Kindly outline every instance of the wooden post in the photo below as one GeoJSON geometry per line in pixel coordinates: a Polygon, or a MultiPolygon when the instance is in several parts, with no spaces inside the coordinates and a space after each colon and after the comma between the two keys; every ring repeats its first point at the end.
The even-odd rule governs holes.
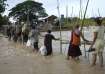
{"type": "Polygon", "coordinates": [[[67,0],[66,9],[66,24],[68,24],[68,0],[67,0]]]}
{"type": "MultiPolygon", "coordinates": [[[[89,4],[89,0],[88,0],[86,6],[83,19],[82,21],[81,30],[80,30],[82,33],[84,23],[87,10],[88,4],[89,4]]],[[[86,58],[86,51],[85,42],[84,45],[85,56],[86,58]]]]}
{"type": "Polygon", "coordinates": [[[62,36],[61,31],[62,27],[61,29],[61,23],[60,19],[62,18],[60,18],[61,14],[60,16],[59,4],[59,0],[57,0],[57,7],[59,18],[59,22],[60,34],[60,52],[62,55],[62,36]]]}

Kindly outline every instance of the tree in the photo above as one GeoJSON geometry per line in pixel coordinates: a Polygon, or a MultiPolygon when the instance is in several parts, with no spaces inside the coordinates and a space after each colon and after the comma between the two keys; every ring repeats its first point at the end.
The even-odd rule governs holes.
{"type": "Polygon", "coordinates": [[[0,15],[0,27],[2,27],[4,25],[8,25],[10,22],[8,16],[4,15],[5,16],[0,15]]]}
{"type": "Polygon", "coordinates": [[[6,20],[5,22],[5,19],[1,14],[2,13],[5,11],[5,7],[6,5],[5,1],[8,1],[6,0],[0,0],[0,26],[3,26],[1,25],[5,24],[6,20]]]}
{"type": "Polygon", "coordinates": [[[30,0],[26,0],[28,1],[24,1],[23,3],[18,4],[10,10],[12,12],[9,13],[9,17],[12,17],[19,21],[24,21],[25,22],[30,21],[31,23],[33,19],[36,20],[40,17],[44,17],[47,16],[47,13],[46,13],[44,8],[42,7],[42,3],[37,2],[30,0]]]}
{"type": "Polygon", "coordinates": [[[0,0],[0,13],[4,12],[5,11],[5,7],[6,5],[5,1],[8,1],[6,0],[0,0]]]}
{"type": "Polygon", "coordinates": [[[6,16],[1,16],[0,14],[0,28],[2,25],[6,25],[10,23],[8,16],[4,15],[6,16]]]}

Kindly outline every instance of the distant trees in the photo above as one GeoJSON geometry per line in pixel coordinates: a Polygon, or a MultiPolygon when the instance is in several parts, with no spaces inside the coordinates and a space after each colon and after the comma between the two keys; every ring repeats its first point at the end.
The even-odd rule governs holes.
{"type": "Polygon", "coordinates": [[[26,0],[28,1],[24,1],[23,3],[18,4],[10,10],[9,17],[13,17],[15,19],[19,21],[28,22],[32,22],[34,21],[32,20],[37,21],[39,17],[43,17],[47,16],[47,13],[46,13],[44,8],[42,7],[42,3],[37,2],[30,0],[26,0]]]}
{"type": "Polygon", "coordinates": [[[6,0],[0,0],[0,14],[5,11],[5,7],[6,5],[5,1],[8,1],[6,0]]]}
{"type": "Polygon", "coordinates": [[[2,14],[5,10],[6,3],[4,2],[8,0],[0,0],[0,26],[4,25],[7,19],[6,17],[2,16],[2,14]]]}
{"type": "Polygon", "coordinates": [[[8,16],[1,16],[0,14],[0,26],[5,25],[9,23],[10,23],[9,20],[8,16]]]}
{"type": "MultiPolygon", "coordinates": [[[[77,24],[81,25],[83,20],[78,17],[67,17],[69,18],[64,18],[64,23],[63,27],[71,27],[77,24]],[[67,21],[67,19],[68,19],[68,20],[67,21]]],[[[95,25],[94,18],[96,17],[92,17],[88,18],[85,18],[84,22],[84,26],[88,26],[91,25],[89,26],[95,25]]],[[[103,23],[105,23],[105,20],[104,22],[105,18],[104,20],[103,18],[103,23]]]]}

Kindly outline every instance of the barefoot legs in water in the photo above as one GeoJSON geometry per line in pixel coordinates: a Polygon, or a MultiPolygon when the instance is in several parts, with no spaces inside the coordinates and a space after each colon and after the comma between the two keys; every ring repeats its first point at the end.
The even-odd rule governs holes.
{"type": "Polygon", "coordinates": [[[92,55],[92,62],[91,66],[95,66],[96,65],[97,55],[98,54],[94,53],[92,55]]]}
{"type": "MultiPolygon", "coordinates": [[[[101,67],[103,67],[103,57],[102,52],[100,52],[98,53],[99,59],[100,68],[101,67]]],[[[97,55],[98,54],[94,53],[92,55],[92,62],[91,66],[92,66],[96,65],[97,55]]]]}
{"type": "Polygon", "coordinates": [[[99,57],[99,61],[100,67],[103,67],[103,53],[101,51],[98,55],[99,57]]]}

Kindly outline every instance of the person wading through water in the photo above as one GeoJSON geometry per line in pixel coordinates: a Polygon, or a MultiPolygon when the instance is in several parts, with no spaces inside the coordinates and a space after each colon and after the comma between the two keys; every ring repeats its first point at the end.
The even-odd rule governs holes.
{"type": "Polygon", "coordinates": [[[47,51],[46,56],[51,55],[52,55],[52,40],[59,40],[59,37],[58,39],[54,37],[51,33],[51,30],[48,30],[46,35],[45,36],[44,40],[44,44],[46,48],[47,51]]]}
{"type": "Polygon", "coordinates": [[[93,30],[94,34],[93,42],[92,43],[90,47],[90,51],[93,47],[95,50],[94,52],[93,50],[92,58],[92,62],[91,66],[94,66],[96,64],[97,56],[98,54],[99,58],[99,62],[101,67],[103,66],[103,57],[104,43],[105,43],[104,40],[104,36],[105,28],[102,24],[102,18],[100,17],[96,17],[98,18],[95,18],[96,25],[93,30]]]}
{"type": "Polygon", "coordinates": [[[33,49],[33,53],[34,51],[38,52],[39,48],[38,46],[39,38],[40,33],[37,27],[33,26],[29,34],[30,40],[31,40],[33,45],[31,46],[35,47],[33,49]]]}
{"type": "Polygon", "coordinates": [[[84,37],[79,29],[79,25],[76,25],[72,31],[71,34],[71,38],[68,51],[67,56],[67,60],[69,60],[69,56],[74,60],[79,59],[79,56],[82,55],[80,48],[81,47],[79,47],[81,42],[80,38],[81,36],[83,40],[86,41],[87,41],[84,37]]]}

